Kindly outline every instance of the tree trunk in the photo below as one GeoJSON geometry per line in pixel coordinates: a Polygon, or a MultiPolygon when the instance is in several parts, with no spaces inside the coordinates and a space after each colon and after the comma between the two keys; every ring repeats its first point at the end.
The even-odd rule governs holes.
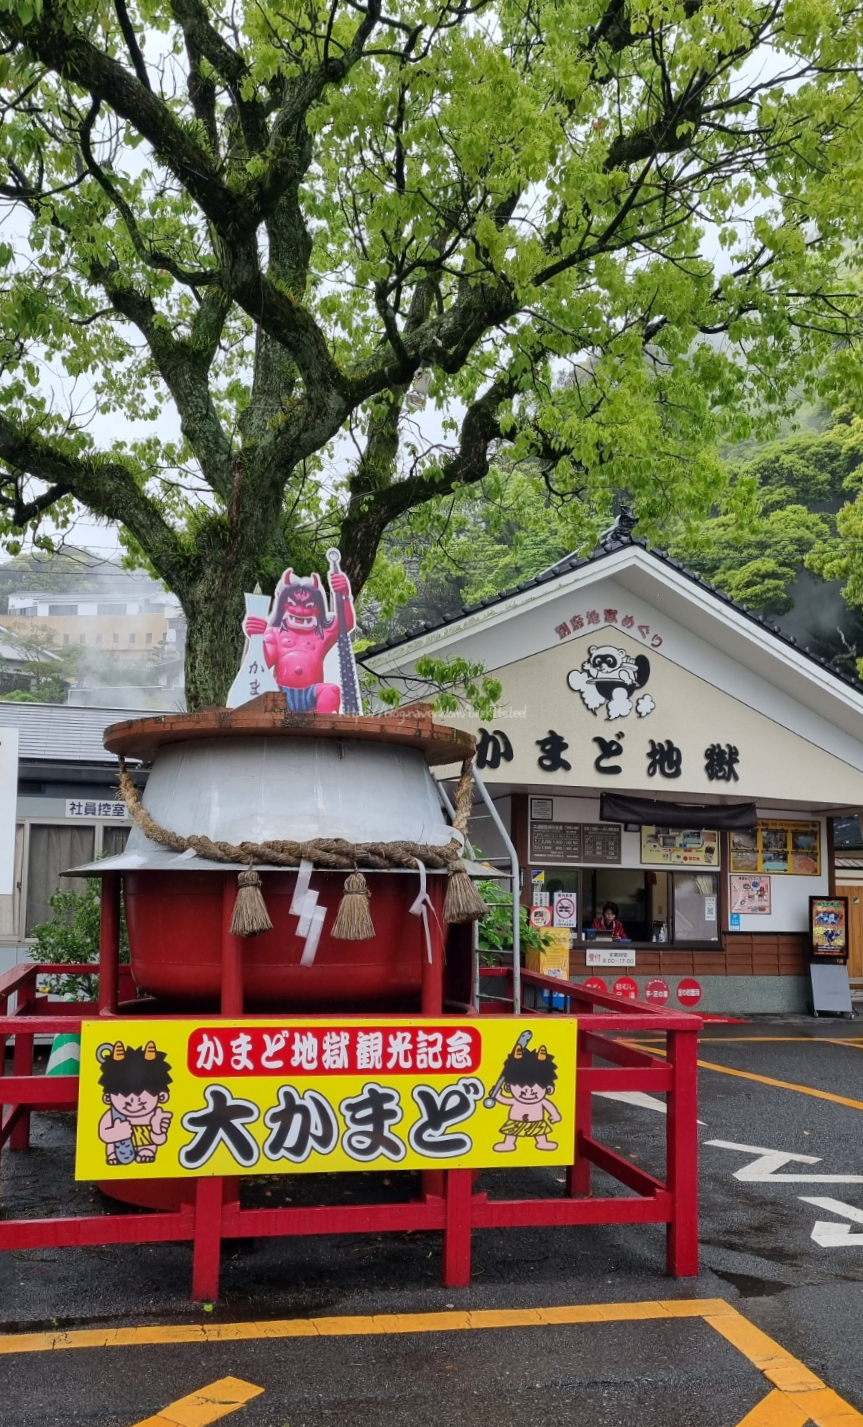
{"type": "Polygon", "coordinates": [[[188,624],[185,660],[185,683],[186,703],[189,711],[209,706],[224,706],[230,687],[239,668],[244,645],[243,622],[245,614],[244,589],[254,589],[255,575],[247,576],[244,571],[233,571],[229,579],[224,567],[206,573],[197,581],[191,598],[183,601],[188,624]]]}

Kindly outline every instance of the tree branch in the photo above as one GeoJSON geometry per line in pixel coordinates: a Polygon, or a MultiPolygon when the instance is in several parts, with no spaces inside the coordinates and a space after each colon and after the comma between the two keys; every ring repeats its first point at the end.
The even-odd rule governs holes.
{"type": "Polygon", "coordinates": [[[152,88],[147,71],[143,55],[138,43],[124,0],[114,0],[115,9],[133,66],[140,82],[148,91],[152,88]]]}
{"type": "Polygon", "coordinates": [[[181,596],[188,587],[190,574],[188,554],[179,538],[144,492],[129,467],[120,461],[96,454],[82,457],[59,449],[37,433],[28,431],[0,413],[0,459],[15,471],[23,472],[71,495],[99,516],[123,524],[141,544],[161,577],[181,596]]]}
{"type": "MultiPolygon", "coordinates": [[[[345,568],[354,589],[359,590],[370,574],[383,533],[396,518],[432,499],[451,493],[454,489],[475,484],[487,475],[489,468],[489,447],[501,434],[497,418],[498,407],[516,390],[516,379],[504,372],[466,412],[462,425],[458,450],[447,462],[415,471],[406,478],[377,489],[369,489],[370,468],[368,461],[360,461],[357,478],[365,481],[365,487],[353,486],[347,511],[341,526],[340,547],[346,553],[345,568]]],[[[393,434],[389,425],[384,432],[373,432],[372,441],[393,434]]]]}

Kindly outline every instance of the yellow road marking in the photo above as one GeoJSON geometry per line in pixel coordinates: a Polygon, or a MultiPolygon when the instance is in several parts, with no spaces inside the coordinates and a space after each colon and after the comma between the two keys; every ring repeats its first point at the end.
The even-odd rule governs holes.
{"type": "MultiPolygon", "coordinates": [[[[798,1084],[781,1080],[751,1072],[721,1065],[699,1059],[697,1063],[699,1067],[734,1077],[746,1079],[775,1088],[781,1088],[863,1111],[863,1101],[858,1100],[798,1084]]],[[[654,1055],[666,1056],[667,1052],[652,1045],[649,1052],[654,1055]]],[[[644,1042],[624,1042],[636,1049],[643,1048],[644,1042]]]]}
{"type": "MultiPolygon", "coordinates": [[[[692,1318],[701,1319],[758,1368],[773,1389],[737,1427],[801,1427],[810,1422],[817,1427],[863,1427],[863,1415],[833,1392],[810,1370],[725,1301],[717,1299],[686,1299],[503,1310],[460,1311],[282,1320],[225,1324],[201,1324],[26,1334],[0,1335],[0,1354],[189,1342],[198,1344],[249,1340],[444,1332],[692,1318]]],[[[204,1427],[264,1390],[228,1377],[170,1406],[138,1427],[204,1427]],[[230,1389],[244,1396],[229,1397],[230,1389]]]]}
{"type": "Polygon", "coordinates": [[[863,1101],[858,1100],[794,1083],[784,1081],[752,1072],[740,1070],[705,1061],[699,1060],[698,1067],[739,1078],[743,1078],[777,1088],[781,1088],[860,1110],[863,1110],[863,1101]]]}
{"type": "Polygon", "coordinates": [[[463,1311],[280,1320],[218,1324],[159,1325],[147,1327],[10,1334],[0,1336],[0,1355],[54,1350],[141,1346],[169,1343],[206,1343],[257,1339],[453,1331],[683,1317],[700,1317],[736,1311],[722,1300],[704,1299],[568,1306],[530,1309],[463,1311]]]}
{"type": "Polygon", "coordinates": [[[808,1412],[800,1408],[782,1392],[774,1390],[737,1424],[737,1427],[804,1427],[810,1420],[808,1412]]]}
{"type": "Polygon", "coordinates": [[[157,1414],[137,1423],[134,1427],[204,1427],[237,1410],[253,1398],[264,1392],[263,1388],[230,1376],[212,1383],[196,1392],[171,1403],[157,1414]]]}

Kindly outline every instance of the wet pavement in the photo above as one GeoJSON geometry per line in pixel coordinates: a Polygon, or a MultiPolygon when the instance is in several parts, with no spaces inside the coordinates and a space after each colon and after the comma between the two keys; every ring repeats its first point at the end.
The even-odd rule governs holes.
{"type": "MultiPolygon", "coordinates": [[[[113,1427],[172,1422],[194,1427],[218,1419],[251,1427],[356,1427],[567,1424],[711,1427],[863,1424],[860,1325],[863,1314],[863,1036],[855,1020],[790,1018],[706,1027],[701,1048],[700,1095],[702,1276],[675,1282],[664,1276],[664,1230],[654,1226],[487,1231],[474,1234],[473,1285],[466,1291],[440,1288],[440,1235],[430,1233],[273,1240],[228,1245],[223,1256],[223,1300],[209,1314],[188,1305],[192,1249],[186,1243],[0,1254],[0,1420],[22,1427],[74,1424],[113,1427]],[[132,1328],[151,1324],[164,1340],[186,1325],[204,1325],[210,1340],[112,1343],[50,1350],[57,1330],[132,1328]],[[759,1330],[797,1363],[776,1378],[759,1330]],[[264,1327],[239,1326],[234,1340],[214,1341],[213,1327],[255,1323],[264,1327]],[[523,1310],[505,1326],[480,1315],[491,1310],[523,1310]],[[351,1333],[337,1335],[325,1319],[354,1317],[351,1333]],[[808,1394],[794,1400],[795,1382],[808,1369],[808,1394]],[[544,1321],[542,1309],[562,1309],[565,1321],[544,1321]],[[212,1389],[228,1377],[248,1387],[212,1389]],[[205,1390],[201,1401],[183,1406],[181,1399],[205,1390]],[[812,1386],[813,1373],[839,1398],[812,1386]],[[400,1322],[381,1325],[380,1315],[401,1315],[400,1322]],[[720,1299],[737,1311],[723,1320],[720,1299]]],[[[3,1215],[113,1212],[91,1185],[71,1186],[72,1117],[36,1115],[31,1152],[4,1155],[3,1215]]],[[[415,1192],[411,1176],[395,1174],[248,1180],[243,1201],[269,1205],[391,1196],[394,1202],[415,1192]]],[[[633,1105],[594,1097],[596,1136],[661,1177],[665,1171],[662,1102],[633,1105]]],[[[507,1193],[562,1193],[562,1169],[506,1173],[507,1193]]],[[[485,1174],[477,1187],[494,1191],[504,1171],[485,1174]]],[[[594,1190],[608,1193],[612,1184],[595,1170],[594,1190]]]]}

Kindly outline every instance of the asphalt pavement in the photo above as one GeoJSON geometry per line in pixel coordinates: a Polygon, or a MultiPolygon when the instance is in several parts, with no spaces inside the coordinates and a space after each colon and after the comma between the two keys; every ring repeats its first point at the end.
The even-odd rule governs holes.
{"type": "MultiPolygon", "coordinates": [[[[701,1276],[675,1282],[664,1275],[664,1230],[654,1226],[487,1231],[474,1234],[473,1283],[466,1291],[440,1288],[440,1235],[336,1236],[227,1245],[223,1258],[223,1299],[208,1313],[189,1305],[191,1250],[185,1243],[0,1254],[0,1421],[22,1427],[199,1426],[218,1419],[244,1427],[393,1427],[589,1424],[593,1427],[772,1427],[863,1423],[860,1324],[863,1318],[863,1031],[856,1020],[788,1018],[706,1027],[700,1053],[701,1276]]],[[[90,1184],[72,1185],[73,1123],[68,1115],[38,1115],[29,1153],[4,1153],[1,1210],[6,1216],[113,1212],[90,1184]]],[[[249,1179],[243,1189],[245,1202],[270,1205],[389,1196],[396,1202],[416,1191],[410,1175],[396,1174],[249,1179]]],[[[665,1169],[662,1101],[634,1104],[594,1097],[597,1136],[661,1178],[665,1169]]],[[[506,1172],[507,1193],[562,1193],[562,1169],[489,1171],[476,1187],[496,1193],[506,1172]]],[[[594,1190],[608,1193],[611,1183],[595,1170],[594,1190]]]]}

